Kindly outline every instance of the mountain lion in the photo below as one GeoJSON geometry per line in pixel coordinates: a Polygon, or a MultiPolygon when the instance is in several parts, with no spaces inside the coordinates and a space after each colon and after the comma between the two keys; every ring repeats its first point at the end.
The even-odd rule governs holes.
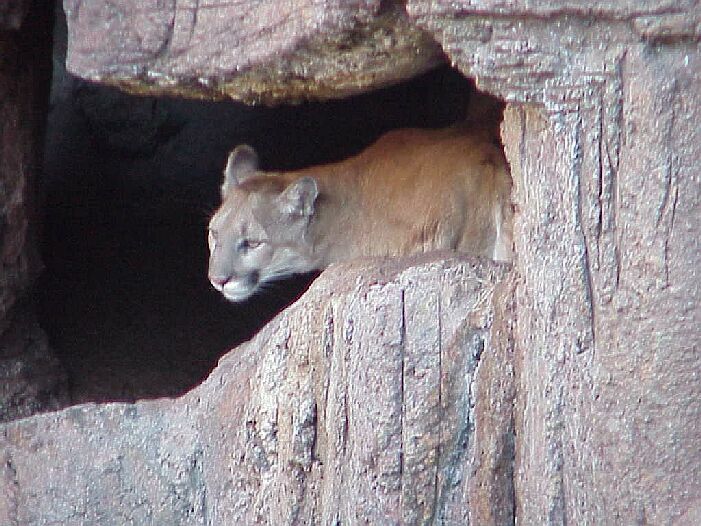
{"type": "Polygon", "coordinates": [[[295,274],[323,269],[332,263],[364,256],[399,256],[439,249],[452,249],[503,261],[510,261],[512,211],[510,199],[511,181],[504,155],[485,133],[454,127],[441,130],[403,129],[389,132],[361,153],[341,162],[288,172],[259,172],[257,155],[250,146],[240,145],[230,153],[221,190],[222,203],[211,219],[208,231],[210,256],[208,276],[213,286],[231,301],[244,301],[266,283],[295,274]]]}

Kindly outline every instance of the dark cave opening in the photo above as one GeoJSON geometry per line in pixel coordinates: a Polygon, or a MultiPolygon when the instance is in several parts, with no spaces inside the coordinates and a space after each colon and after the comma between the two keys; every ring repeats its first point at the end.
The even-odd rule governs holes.
{"type": "Polygon", "coordinates": [[[222,169],[228,152],[238,144],[249,143],[258,151],[263,169],[290,169],[339,160],[360,151],[387,130],[400,127],[441,127],[463,118],[473,89],[471,82],[445,66],[406,83],[345,100],[270,108],[245,106],[234,102],[206,102],[177,99],[132,97],[110,88],[85,83],[61,73],[60,88],[53,93],[47,133],[42,190],[44,209],[42,256],[46,267],[35,292],[40,321],[68,373],[72,402],[131,400],[181,394],[201,382],[225,352],[246,340],[306,289],[314,275],[289,280],[242,304],[227,303],[207,282],[206,226],[209,214],[217,205],[222,169]]]}

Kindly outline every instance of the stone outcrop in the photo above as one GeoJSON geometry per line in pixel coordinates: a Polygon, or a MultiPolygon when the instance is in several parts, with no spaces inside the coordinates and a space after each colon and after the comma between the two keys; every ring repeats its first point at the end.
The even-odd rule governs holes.
{"type": "Polygon", "coordinates": [[[441,254],[391,262],[368,261],[332,267],[315,282],[307,293],[250,341],[226,356],[205,383],[181,398],[125,404],[85,405],[8,424],[0,432],[0,524],[53,524],[356,524],[407,523],[484,524],[483,517],[496,516],[501,523],[511,519],[514,498],[510,488],[513,442],[509,437],[513,373],[509,326],[504,319],[503,297],[494,307],[499,282],[508,291],[505,266],[441,254]]]}
{"type": "Polygon", "coordinates": [[[43,411],[58,409],[68,404],[67,378],[62,366],[54,354],[43,331],[38,325],[34,313],[24,304],[14,309],[5,321],[8,326],[0,336],[0,422],[18,419],[43,411]]]}
{"type": "Polygon", "coordinates": [[[309,0],[281,0],[273,2],[221,2],[211,5],[195,2],[148,3],[129,0],[118,2],[87,2],[68,0],[65,4],[69,35],[67,70],[81,77],[112,84],[136,93],[163,94],[208,98],[232,98],[251,103],[273,103],[343,97],[401,81],[426,71],[444,60],[440,49],[429,35],[410,23],[400,3],[377,0],[341,2],[321,2],[309,0]]]}
{"type": "Polygon", "coordinates": [[[511,102],[505,114],[501,135],[514,180],[515,238],[517,285],[514,312],[517,373],[515,495],[519,524],[607,524],[614,523],[695,524],[701,515],[701,384],[696,376],[701,364],[697,346],[701,340],[701,298],[696,271],[701,263],[698,241],[701,211],[699,176],[701,97],[697,88],[701,79],[701,12],[698,2],[562,2],[514,3],[508,8],[488,2],[426,2],[409,0],[407,9],[420,26],[433,32],[458,69],[476,78],[478,86],[511,102]]]}

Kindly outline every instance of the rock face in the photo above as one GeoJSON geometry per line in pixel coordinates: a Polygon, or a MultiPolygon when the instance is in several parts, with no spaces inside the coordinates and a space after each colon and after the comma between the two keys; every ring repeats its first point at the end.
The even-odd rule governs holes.
{"type": "Polygon", "coordinates": [[[444,61],[440,49],[429,35],[410,23],[400,3],[379,1],[321,2],[309,0],[283,0],[272,2],[197,3],[150,3],[128,0],[117,2],[87,2],[69,0],[64,3],[69,31],[68,70],[79,76],[112,84],[137,93],[159,93],[209,98],[229,97],[248,102],[273,103],[311,98],[322,99],[341,97],[405,80],[444,61]]]}
{"type": "MultiPolygon", "coordinates": [[[[190,61],[214,89],[242,99],[295,100],[301,95],[347,94],[343,79],[314,75],[329,70],[322,47],[337,35],[357,35],[388,13],[435,36],[452,63],[482,88],[508,101],[501,134],[514,179],[515,259],[512,270],[452,258],[338,267],[324,274],[308,294],[249,343],[227,356],[206,383],[183,398],[130,405],[83,406],[7,424],[2,430],[0,473],[0,522],[14,524],[329,524],[696,524],[701,522],[701,354],[701,299],[698,286],[700,218],[701,10],[695,1],[573,1],[413,0],[383,3],[294,2],[300,12],[287,11],[293,2],[279,2],[276,13],[265,13],[267,3],[257,3],[245,25],[284,19],[261,40],[259,29],[212,44],[208,35],[237,35],[240,6],[185,9],[181,4],[131,15],[132,2],[68,3],[70,34],[69,64],[75,73],[148,90],[203,92],[182,79],[199,77],[186,68],[190,61]],[[289,57],[294,71],[283,68],[289,57]]],[[[353,81],[354,90],[375,85],[353,81]]]]}
{"type": "Polygon", "coordinates": [[[41,411],[54,410],[67,405],[68,401],[67,379],[63,368],[48,343],[47,337],[37,323],[34,313],[25,304],[13,309],[11,316],[4,320],[8,326],[0,336],[0,422],[13,420],[31,415],[41,411]]]}
{"type": "Polygon", "coordinates": [[[523,524],[611,524],[616,523],[695,524],[701,516],[701,395],[699,342],[701,338],[701,300],[697,274],[701,259],[698,242],[701,216],[699,175],[701,96],[697,87],[701,78],[701,11],[697,2],[599,2],[583,4],[565,1],[519,2],[506,9],[491,2],[426,2],[409,0],[406,8],[422,27],[433,31],[454,63],[482,87],[512,102],[505,114],[502,137],[514,180],[515,238],[517,285],[514,311],[517,385],[515,486],[517,520],[523,524]]]}
{"type": "Polygon", "coordinates": [[[50,73],[50,40],[51,12],[33,8],[31,2],[8,2],[0,6],[0,422],[28,415],[42,409],[56,408],[65,397],[63,372],[50,351],[45,337],[26,305],[22,305],[27,289],[41,268],[37,248],[37,199],[34,186],[41,155],[42,136],[41,131],[46,110],[50,73]]]}
{"type": "Polygon", "coordinates": [[[310,290],[248,343],[226,356],[205,383],[178,400],[80,406],[5,425],[0,436],[0,524],[359,524],[404,523],[485,524],[482,519],[491,515],[503,522],[512,520],[513,494],[509,489],[514,444],[508,437],[513,392],[510,335],[501,307],[495,312],[495,294],[507,268],[487,262],[440,255],[380,263],[372,261],[332,267],[315,282],[310,290]]]}

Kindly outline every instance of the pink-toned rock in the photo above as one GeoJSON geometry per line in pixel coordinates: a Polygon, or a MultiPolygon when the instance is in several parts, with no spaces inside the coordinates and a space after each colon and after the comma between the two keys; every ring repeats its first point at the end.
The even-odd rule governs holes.
{"type": "MultiPolygon", "coordinates": [[[[493,310],[494,292],[506,269],[490,263],[445,255],[445,259],[422,257],[407,261],[359,263],[332,267],[315,282],[310,290],[248,343],[226,355],[206,382],[180,399],[121,404],[86,405],[10,423],[0,429],[0,524],[296,524],[465,523],[485,491],[475,480],[488,480],[497,465],[508,480],[513,449],[502,444],[510,434],[512,386],[494,387],[512,375],[493,377],[495,371],[510,371],[509,331],[493,310]],[[482,431],[481,422],[501,422],[482,431]]],[[[511,493],[503,498],[501,516],[508,517],[513,506],[511,493]]]]}
{"type": "MultiPolygon", "coordinates": [[[[147,523],[172,524],[389,523],[504,524],[696,524],[701,513],[701,354],[701,300],[697,273],[701,266],[699,177],[701,102],[701,11],[698,2],[540,0],[525,2],[408,0],[406,18],[394,2],[387,12],[434,35],[451,61],[482,88],[509,101],[501,133],[513,174],[516,215],[514,272],[495,285],[504,269],[460,259],[349,265],[327,271],[308,294],[249,343],[228,356],[205,384],[180,400],[120,405],[85,406],[12,423],[3,428],[0,469],[0,520],[22,524],[147,523]]],[[[378,3],[311,3],[262,35],[263,18],[251,17],[252,31],[209,48],[201,34],[230,35],[225,25],[236,19],[235,6],[216,7],[194,24],[191,10],[157,6],[135,18],[123,3],[68,3],[72,46],[69,62],[75,72],[144,90],[183,91],[189,60],[206,77],[187,94],[221,91],[242,99],[274,101],[349,93],[343,77],[322,76],[339,64],[321,49],[341,33],[340,52],[359,28],[384,28],[378,3]],[[227,77],[240,61],[240,77],[227,77]]],[[[354,62],[352,90],[375,86],[371,60],[354,62]]],[[[371,40],[388,33],[371,29],[371,40]]]]}
{"type": "Polygon", "coordinates": [[[309,0],[282,0],[274,2],[241,1],[230,3],[145,3],[134,0],[87,2],[68,0],[65,4],[69,34],[67,65],[70,72],[85,78],[107,82],[138,93],[165,93],[194,97],[217,98],[229,97],[250,102],[274,103],[340,97],[399,82],[429,69],[444,61],[439,48],[428,35],[411,24],[399,3],[374,0],[342,2],[321,2],[309,0]]]}
{"type": "Polygon", "coordinates": [[[592,2],[573,0],[558,0],[522,1],[505,3],[495,0],[441,0],[429,2],[425,0],[407,0],[406,10],[418,26],[432,33],[455,66],[468,76],[475,78],[478,87],[511,102],[543,104],[549,111],[573,111],[582,106],[597,106],[601,104],[598,96],[613,97],[622,58],[628,48],[643,48],[651,43],[683,41],[689,43],[692,50],[701,37],[701,6],[692,0],[677,2],[673,0],[638,2],[634,0],[618,1],[599,0],[592,2]]]}
{"type": "Polygon", "coordinates": [[[701,200],[697,160],[701,154],[699,83],[701,79],[701,11],[697,2],[585,2],[547,0],[515,3],[409,0],[406,8],[420,26],[432,31],[458,69],[476,78],[477,85],[513,103],[506,110],[501,134],[514,179],[515,239],[517,284],[513,312],[517,384],[514,485],[517,521],[524,524],[692,524],[701,511],[701,395],[699,342],[701,338],[701,296],[698,282],[701,200]]]}

